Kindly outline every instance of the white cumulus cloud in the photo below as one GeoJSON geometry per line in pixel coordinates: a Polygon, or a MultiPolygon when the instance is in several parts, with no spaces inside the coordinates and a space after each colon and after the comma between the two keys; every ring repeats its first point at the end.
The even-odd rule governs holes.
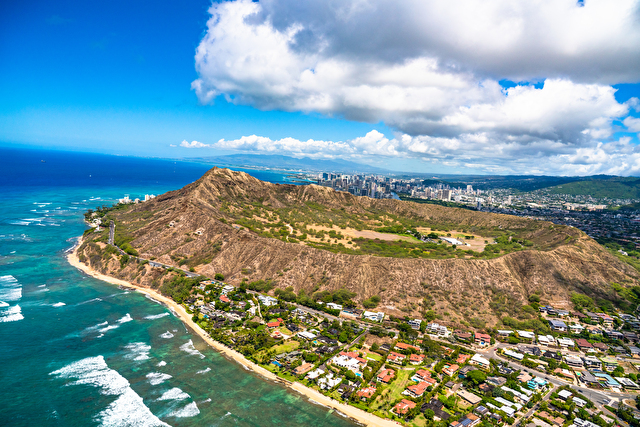
{"type": "Polygon", "coordinates": [[[206,144],[196,141],[189,142],[185,140],[184,140],[180,143],[179,147],[190,148],[199,148],[208,147],[211,145],[207,144],[206,144]]]}
{"type": "MultiPolygon", "coordinates": [[[[613,141],[613,122],[620,120],[633,133],[638,126],[636,119],[628,116],[630,110],[640,108],[637,97],[619,104],[612,84],[640,81],[640,0],[586,0],[582,6],[574,0],[491,1],[469,0],[312,0],[303,3],[291,0],[235,1],[212,4],[207,30],[196,51],[196,68],[199,78],[191,84],[202,104],[212,102],[221,94],[229,102],[270,110],[316,112],[329,116],[373,123],[382,121],[398,133],[391,140],[376,132],[348,141],[299,140],[286,138],[274,141],[266,137],[253,135],[234,140],[222,140],[210,146],[237,150],[348,157],[367,156],[415,157],[462,167],[482,167],[488,170],[521,170],[524,164],[547,159],[550,163],[535,163],[539,171],[562,170],[561,162],[580,164],[577,174],[601,160],[603,169],[623,149],[632,149],[633,142],[613,141]],[[499,82],[504,79],[529,82],[505,89],[499,82]]],[[[628,160],[622,169],[628,173],[635,167],[628,160]]],[[[199,147],[207,144],[182,142],[181,146],[199,147]]]]}

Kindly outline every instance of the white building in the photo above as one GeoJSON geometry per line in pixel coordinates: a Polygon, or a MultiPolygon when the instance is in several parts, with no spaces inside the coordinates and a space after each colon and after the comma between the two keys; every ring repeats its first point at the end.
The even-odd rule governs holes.
{"type": "Polygon", "coordinates": [[[535,339],[535,334],[534,332],[518,330],[517,333],[518,336],[525,339],[535,339]]]}
{"type": "Polygon", "coordinates": [[[489,368],[490,366],[490,361],[487,359],[483,357],[478,353],[476,353],[469,361],[469,363],[484,368],[489,368]]]}
{"type": "Polygon", "coordinates": [[[364,319],[376,322],[381,322],[384,320],[384,316],[385,316],[383,312],[372,312],[366,311],[362,314],[364,319]]]}
{"type": "Polygon", "coordinates": [[[564,347],[572,347],[575,345],[573,340],[569,338],[561,337],[560,336],[557,340],[559,346],[564,347]]]}
{"type": "Polygon", "coordinates": [[[328,308],[335,310],[337,310],[341,311],[343,307],[342,305],[333,303],[331,302],[326,304],[328,308]]]}
{"type": "Polygon", "coordinates": [[[308,331],[302,331],[297,333],[297,335],[307,340],[311,340],[316,338],[318,336],[308,331]]]}
{"type": "Polygon", "coordinates": [[[279,304],[278,303],[277,299],[274,298],[270,296],[258,295],[258,297],[257,297],[261,304],[262,304],[267,307],[275,305],[279,304]]]}

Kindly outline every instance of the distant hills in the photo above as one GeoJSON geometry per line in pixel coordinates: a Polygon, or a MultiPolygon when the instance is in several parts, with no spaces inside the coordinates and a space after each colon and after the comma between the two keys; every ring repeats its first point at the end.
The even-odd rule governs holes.
{"type": "Polygon", "coordinates": [[[337,159],[333,160],[317,159],[312,159],[307,157],[297,158],[281,155],[241,154],[234,154],[224,156],[193,158],[190,160],[196,160],[223,166],[239,166],[252,167],[273,168],[291,170],[299,170],[319,172],[341,172],[350,174],[357,173],[391,173],[389,170],[369,165],[337,159]]]}
{"type": "Polygon", "coordinates": [[[600,175],[585,178],[582,180],[556,186],[550,189],[552,194],[590,195],[595,198],[635,199],[640,199],[640,178],[634,177],[620,177],[600,175]]]}

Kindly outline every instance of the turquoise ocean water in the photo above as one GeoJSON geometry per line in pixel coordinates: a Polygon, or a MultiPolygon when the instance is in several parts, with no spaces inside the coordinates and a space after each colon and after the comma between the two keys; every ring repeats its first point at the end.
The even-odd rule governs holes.
{"type": "MultiPolygon", "coordinates": [[[[66,263],[65,253],[84,230],[82,212],[129,194],[133,198],[179,188],[199,178],[211,165],[192,163],[61,152],[1,148],[0,153],[0,426],[354,426],[352,422],[286,388],[263,379],[221,356],[185,327],[169,310],[140,294],[126,291],[86,276],[66,263]]],[[[246,171],[261,179],[274,182],[287,182],[286,176],[278,172],[246,171]]]]}

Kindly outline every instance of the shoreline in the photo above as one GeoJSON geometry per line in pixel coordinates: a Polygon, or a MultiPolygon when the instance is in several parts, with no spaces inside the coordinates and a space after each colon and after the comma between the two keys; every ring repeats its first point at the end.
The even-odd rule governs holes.
{"type": "Polygon", "coordinates": [[[92,277],[115,285],[129,288],[145,295],[168,308],[184,323],[200,337],[211,347],[226,357],[241,365],[246,369],[254,372],[267,379],[281,384],[301,394],[313,403],[321,405],[332,409],[362,425],[376,427],[389,427],[401,425],[397,422],[381,418],[375,415],[352,406],[338,402],[326,396],[315,390],[309,388],[298,382],[289,382],[264,368],[248,360],[240,353],[214,340],[192,320],[192,316],[187,313],[184,307],[153,289],[99,273],[80,261],[77,255],[77,251],[80,246],[81,237],[78,242],[66,256],[68,263],[92,277]]]}

